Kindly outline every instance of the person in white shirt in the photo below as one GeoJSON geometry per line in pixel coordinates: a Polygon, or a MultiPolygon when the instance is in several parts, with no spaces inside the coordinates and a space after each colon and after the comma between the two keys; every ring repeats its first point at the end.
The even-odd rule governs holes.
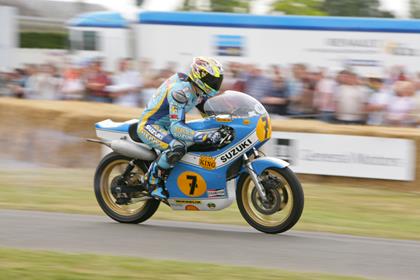
{"type": "Polygon", "coordinates": [[[414,83],[407,81],[397,81],[394,87],[395,95],[391,98],[390,103],[388,107],[386,119],[387,119],[387,124],[391,125],[400,126],[414,126],[416,121],[415,114],[416,101],[414,96],[415,90],[414,83]]]}
{"type": "Polygon", "coordinates": [[[391,97],[391,93],[385,89],[382,77],[378,76],[370,76],[369,79],[369,84],[371,91],[369,98],[367,107],[368,115],[368,119],[367,123],[370,125],[383,125],[385,121],[386,114],[391,97]]]}
{"type": "Polygon", "coordinates": [[[346,124],[365,124],[366,120],[366,107],[368,99],[367,90],[364,86],[361,85],[356,74],[347,70],[345,70],[340,73],[341,77],[341,84],[337,87],[336,104],[336,119],[339,123],[346,124]]]}
{"type": "Polygon", "coordinates": [[[133,70],[132,65],[132,60],[127,58],[120,60],[119,65],[119,72],[113,76],[113,85],[106,88],[108,91],[112,92],[112,96],[114,97],[114,104],[120,105],[128,107],[136,107],[139,105],[140,97],[140,89],[142,86],[142,82],[140,74],[138,71],[133,70]]]}
{"type": "Polygon", "coordinates": [[[314,104],[319,114],[319,119],[326,122],[330,122],[334,120],[335,106],[335,92],[338,86],[336,82],[331,75],[323,73],[322,74],[321,80],[317,83],[315,91],[314,104]]]}

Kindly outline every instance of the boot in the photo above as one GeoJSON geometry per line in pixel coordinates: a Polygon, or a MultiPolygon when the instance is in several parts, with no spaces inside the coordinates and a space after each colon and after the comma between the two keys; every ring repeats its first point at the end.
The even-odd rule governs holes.
{"type": "Polygon", "coordinates": [[[164,186],[167,170],[160,168],[155,162],[150,166],[149,171],[146,177],[148,183],[148,187],[149,191],[153,197],[158,198],[156,199],[164,200],[168,198],[168,193],[165,187],[164,186]]]}

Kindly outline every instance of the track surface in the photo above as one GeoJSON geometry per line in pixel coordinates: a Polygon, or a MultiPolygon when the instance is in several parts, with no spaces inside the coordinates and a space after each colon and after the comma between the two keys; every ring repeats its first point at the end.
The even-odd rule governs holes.
{"type": "Polygon", "coordinates": [[[119,224],[105,217],[97,216],[6,210],[0,210],[0,247],[8,247],[52,250],[70,252],[84,252],[143,257],[161,259],[185,260],[190,261],[277,268],[295,271],[321,272],[384,279],[420,279],[420,242],[357,237],[342,235],[291,231],[281,235],[266,235],[247,227],[164,221],[150,221],[140,225],[119,224]]]}

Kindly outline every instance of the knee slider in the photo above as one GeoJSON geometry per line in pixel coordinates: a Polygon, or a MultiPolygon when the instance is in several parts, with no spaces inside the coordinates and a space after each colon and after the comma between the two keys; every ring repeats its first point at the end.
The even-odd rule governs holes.
{"type": "Polygon", "coordinates": [[[175,140],[173,140],[170,145],[170,149],[166,155],[168,163],[171,165],[172,165],[179,161],[186,153],[186,149],[185,144],[179,141],[175,140]]]}

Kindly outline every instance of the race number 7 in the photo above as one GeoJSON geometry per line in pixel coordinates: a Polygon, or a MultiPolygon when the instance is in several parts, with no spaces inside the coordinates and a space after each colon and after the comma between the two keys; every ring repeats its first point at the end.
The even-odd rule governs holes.
{"type": "Polygon", "coordinates": [[[187,180],[191,180],[191,183],[188,185],[190,186],[190,190],[189,194],[192,195],[193,195],[195,190],[197,187],[197,176],[193,175],[188,175],[186,176],[187,180]]]}

